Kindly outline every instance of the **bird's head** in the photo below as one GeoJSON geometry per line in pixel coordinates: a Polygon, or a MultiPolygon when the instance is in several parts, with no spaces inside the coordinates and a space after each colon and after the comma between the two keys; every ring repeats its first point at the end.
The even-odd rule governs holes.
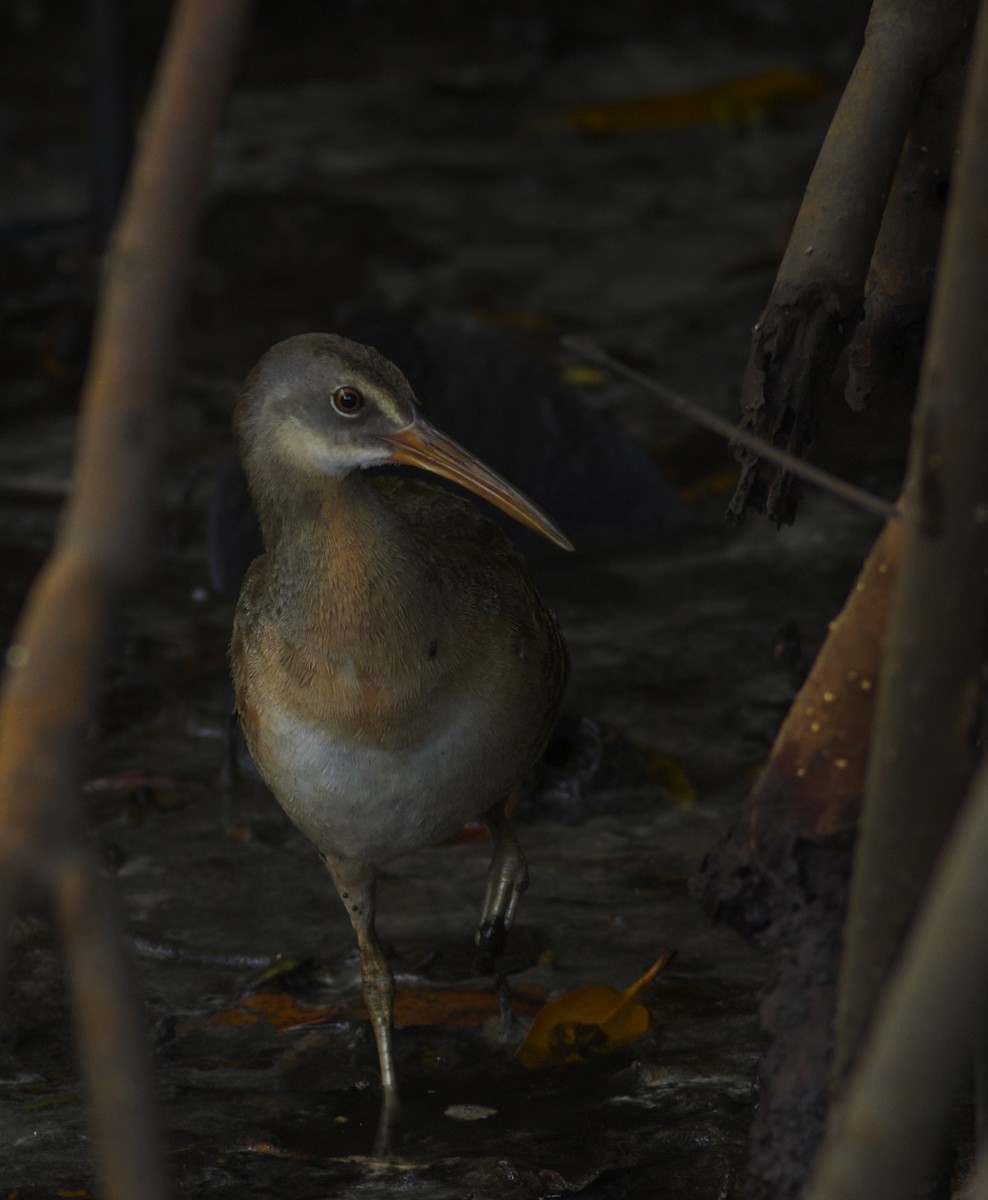
{"type": "Polygon", "coordinates": [[[413,466],[451,480],[483,498],[564,549],[573,547],[553,521],[522,493],[465,449],[426,420],[403,373],[374,349],[331,334],[303,334],[277,344],[263,356],[249,375],[237,405],[234,422],[247,479],[254,481],[263,469],[269,480],[272,472],[315,473],[338,478],[360,469],[394,463],[413,466]]]}

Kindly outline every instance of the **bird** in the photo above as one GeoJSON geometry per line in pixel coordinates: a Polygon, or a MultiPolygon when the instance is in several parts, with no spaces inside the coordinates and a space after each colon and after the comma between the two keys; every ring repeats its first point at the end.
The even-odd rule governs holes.
{"type": "MultiPolygon", "coordinates": [[[[601,412],[587,404],[579,391],[555,370],[500,331],[468,318],[434,314],[417,317],[408,312],[379,313],[341,331],[354,340],[372,344],[402,370],[418,395],[427,397],[429,416],[458,441],[481,451],[483,459],[549,510],[580,543],[581,550],[632,548],[666,539],[692,519],[685,506],[650,455],[601,412]],[[544,454],[546,440],[552,442],[552,456],[544,454]],[[518,438],[519,422],[524,422],[525,438],[518,438]]],[[[242,470],[233,453],[221,463],[213,479],[207,514],[207,560],[213,592],[236,599],[249,564],[261,552],[262,543],[242,470]]],[[[549,543],[505,518],[499,522],[527,556],[546,559],[555,552],[549,543]]]]}
{"type": "Polygon", "coordinates": [[[379,867],[390,859],[446,839],[468,821],[484,816],[493,850],[475,940],[488,970],[496,961],[529,878],[524,854],[504,812],[505,799],[536,762],[555,726],[570,666],[561,627],[537,591],[525,562],[498,525],[468,498],[432,481],[439,476],[486,500],[565,551],[574,548],[556,524],[520,491],[429,422],[404,375],[375,349],[327,332],[289,337],[266,352],[246,378],[234,411],[235,439],[263,536],[264,551],[249,567],[236,606],[230,649],[236,712],[257,770],[290,819],[315,845],[343,902],[358,944],[364,998],[377,1047],[383,1098],[397,1107],[398,1090],[392,1032],[395,984],[375,928],[375,885],[379,867]],[[419,472],[374,473],[396,463],[419,472]]]}

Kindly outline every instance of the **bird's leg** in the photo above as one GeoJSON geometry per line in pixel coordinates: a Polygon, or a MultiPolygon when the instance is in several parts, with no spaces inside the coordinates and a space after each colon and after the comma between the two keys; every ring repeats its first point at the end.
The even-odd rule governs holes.
{"type": "Polygon", "coordinates": [[[395,985],[375,930],[375,888],[377,873],[375,867],[326,853],[322,858],[332,877],[356,935],[361,965],[363,992],[378,1050],[385,1107],[393,1114],[397,1107],[397,1084],[392,1044],[393,1008],[395,985]]]}
{"type": "Polygon", "coordinates": [[[504,802],[499,802],[484,814],[491,836],[494,850],[489,868],[480,924],[475,937],[481,971],[485,973],[493,969],[504,945],[507,932],[511,927],[519,898],[528,885],[529,879],[525,857],[505,814],[504,802]]]}

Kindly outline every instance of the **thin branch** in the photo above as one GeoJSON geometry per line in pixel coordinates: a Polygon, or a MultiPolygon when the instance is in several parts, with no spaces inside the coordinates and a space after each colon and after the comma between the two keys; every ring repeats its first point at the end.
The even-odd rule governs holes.
{"type": "Polygon", "coordinates": [[[81,834],[82,814],[78,799],[78,757],[96,694],[106,633],[119,591],[139,578],[149,562],[162,403],[170,347],[196,215],[237,46],[249,12],[249,0],[183,0],[175,8],[123,211],[107,260],[83,402],[73,494],[54,551],[33,588],[15,634],[0,695],[0,865],[17,863],[21,877],[2,886],[0,937],[6,938],[20,885],[51,889],[73,979],[80,1057],[99,1143],[97,1152],[105,1200],[158,1199],[169,1191],[154,1111],[152,1081],[141,1016],[128,986],[124,946],[110,918],[111,907],[94,889],[94,870],[81,834]]]}
{"type": "Polygon", "coordinates": [[[563,346],[581,357],[607,367],[655,395],[673,410],[706,429],[725,438],[782,467],[790,473],[854,506],[886,519],[897,517],[899,513],[894,505],[805,461],[745,430],[680,394],[674,392],[618,359],[602,348],[586,339],[573,335],[566,335],[560,340],[563,346]]]}

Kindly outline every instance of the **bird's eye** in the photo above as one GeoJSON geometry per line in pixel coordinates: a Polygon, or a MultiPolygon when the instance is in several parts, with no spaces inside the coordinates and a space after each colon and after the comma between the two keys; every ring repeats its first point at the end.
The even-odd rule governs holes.
{"type": "Polygon", "coordinates": [[[345,386],[339,388],[333,393],[332,404],[336,412],[345,417],[355,417],[364,406],[365,401],[362,393],[354,387],[345,386]]]}

